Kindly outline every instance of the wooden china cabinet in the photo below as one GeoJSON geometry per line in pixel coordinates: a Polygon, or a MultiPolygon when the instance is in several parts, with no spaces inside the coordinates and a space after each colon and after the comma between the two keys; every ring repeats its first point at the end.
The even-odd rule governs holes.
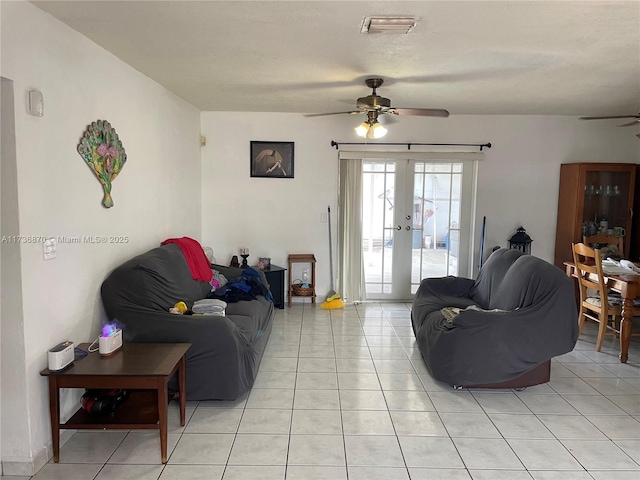
{"type": "Polygon", "coordinates": [[[615,230],[624,234],[624,256],[637,260],[640,239],[638,231],[638,221],[633,222],[634,203],[638,203],[636,185],[640,168],[635,164],[613,163],[572,163],[561,165],[555,252],[555,265],[564,269],[563,262],[572,260],[572,243],[581,242],[583,235],[603,232],[611,234],[615,230]]]}

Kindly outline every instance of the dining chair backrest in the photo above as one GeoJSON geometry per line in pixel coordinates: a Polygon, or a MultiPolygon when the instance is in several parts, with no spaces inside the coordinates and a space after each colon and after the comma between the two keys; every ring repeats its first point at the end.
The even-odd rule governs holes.
{"type": "Polygon", "coordinates": [[[620,255],[623,256],[624,254],[623,250],[624,244],[624,237],[608,235],[603,233],[583,237],[583,243],[588,246],[591,246],[596,244],[603,245],[615,245],[617,248],[620,255]]]}
{"type": "Polygon", "coordinates": [[[574,262],[579,283],[581,298],[583,302],[587,297],[587,289],[592,289],[598,291],[602,302],[606,304],[607,300],[607,290],[603,272],[601,255],[599,249],[592,248],[582,243],[572,244],[574,262]],[[598,279],[594,281],[589,279],[589,274],[595,274],[598,279]]]}

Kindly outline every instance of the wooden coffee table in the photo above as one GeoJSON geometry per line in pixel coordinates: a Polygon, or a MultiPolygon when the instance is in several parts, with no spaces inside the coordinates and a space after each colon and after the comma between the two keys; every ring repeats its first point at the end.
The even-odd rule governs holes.
{"type": "MultiPolygon", "coordinates": [[[[168,391],[168,383],[174,374],[178,372],[180,415],[181,426],[185,426],[186,391],[185,387],[186,353],[192,344],[187,343],[141,344],[124,344],[122,348],[110,356],[104,357],[95,351],[76,361],[62,371],[42,370],[40,374],[48,377],[49,389],[50,411],[54,462],[59,463],[59,429],[160,429],[160,434],[162,463],[167,463],[168,404],[176,394],[168,391]],[[91,415],[81,408],[64,424],[60,424],[59,388],[116,389],[132,389],[130,397],[111,415],[91,415]]],[[[82,350],[87,350],[89,343],[78,345],[82,350]]]]}

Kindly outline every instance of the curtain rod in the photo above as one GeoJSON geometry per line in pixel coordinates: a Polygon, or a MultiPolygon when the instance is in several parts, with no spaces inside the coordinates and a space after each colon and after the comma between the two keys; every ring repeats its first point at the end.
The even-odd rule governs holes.
{"type": "Polygon", "coordinates": [[[456,146],[475,147],[479,147],[481,152],[484,147],[489,148],[493,147],[491,143],[478,144],[454,143],[412,143],[405,142],[393,143],[377,143],[371,144],[363,142],[338,142],[331,140],[331,146],[338,150],[341,144],[346,145],[406,145],[409,151],[412,145],[419,146],[456,146]]]}

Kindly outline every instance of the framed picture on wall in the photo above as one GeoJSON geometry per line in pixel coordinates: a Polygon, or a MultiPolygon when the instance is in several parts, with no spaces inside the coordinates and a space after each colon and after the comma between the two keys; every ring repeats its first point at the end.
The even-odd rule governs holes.
{"type": "Polygon", "coordinates": [[[250,177],[256,177],[279,178],[294,178],[294,142],[250,141],[250,177]]]}

